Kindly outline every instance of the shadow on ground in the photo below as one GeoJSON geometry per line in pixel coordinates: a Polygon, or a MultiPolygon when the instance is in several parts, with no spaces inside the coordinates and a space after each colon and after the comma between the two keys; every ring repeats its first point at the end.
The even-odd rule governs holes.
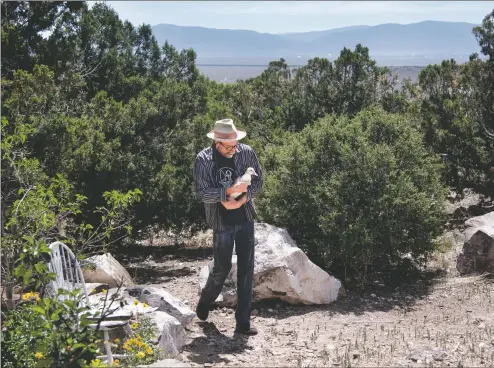
{"type": "Polygon", "coordinates": [[[216,364],[222,362],[228,365],[230,362],[229,358],[219,356],[223,354],[230,354],[235,355],[243,353],[246,350],[252,350],[252,347],[247,345],[248,341],[248,336],[236,336],[230,337],[220,332],[214,324],[210,322],[201,322],[197,324],[200,325],[205,336],[196,337],[188,344],[184,347],[184,351],[191,353],[186,357],[191,361],[198,364],[205,364],[203,363],[216,364]]]}
{"type": "Polygon", "coordinates": [[[445,272],[441,270],[422,270],[412,267],[406,271],[402,269],[392,271],[362,290],[347,290],[346,295],[335,302],[328,305],[306,305],[294,306],[278,300],[272,300],[254,304],[253,308],[258,310],[259,317],[282,319],[318,311],[326,311],[329,317],[336,314],[347,314],[362,315],[367,312],[386,312],[398,308],[405,312],[410,311],[417,302],[426,298],[432,292],[434,285],[438,283],[445,272]]]}
{"type": "MultiPolygon", "coordinates": [[[[347,295],[339,300],[329,305],[295,306],[276,300],[253,304],[253,308],[258,310],[260,317],[271,318],[287,318],[291,316],[324,310],[330,315],[337,314],[350,314],[361,315],[367,312],[379,311],[386,312],[398,307],[405,312],[411,309],[416,302],[425,298],[430,294],[433,287],[444,274],[443,270],[424,270],[410,263],[405,263],[396,268],[375,274],[365,288],[358,290],[352,285],[346,285],[347,295]]],[[[166,283],[184,276],[189,276],[195,273],[191,263],[212,258],[212,248],[196,247],[187,247],[179,245],[171,246],[149,246],[133,245],[127,247],[116,257],[124,264],[134,264],[128,270],[138,283],[166,283]]]]}
{"type": "Polygon", "coordinates": [[[174,280],[179,277],[188,276],[196,273],[195,270],[188,267],[169,267],[161,265],[155,265],[155,266],[143,264],[138,264],[133,267],[128,269],[135,282],[139,284],[152,284],[167,283],[174,280]]]}
{"type": "Polygon", "coordinates": [[[213,256],[213,251],[212,247],[187,247],[183,245],[161,246],[146,246],[135,244],[131,244],[117,250],[114,256],[122,263],[141,262],[151,258],[156,262],[162,262],[166,260],[177,260],[187,262],[206,259],[213,256]]]}
{"type": "Polygon", "coordinates": [[[189,263],[199,261],[210,258],[213,255],[212,248],[198,248],[186,247],[181,245],[167,246],[145,246],[136,244],[132,244],[125,247],[118,249],[118,253],[114,254],[115,258],[125,267],[136,282],[140,284],[151,284],[167,283],[178,278],[192,275],[196,272],[189,263]]]}

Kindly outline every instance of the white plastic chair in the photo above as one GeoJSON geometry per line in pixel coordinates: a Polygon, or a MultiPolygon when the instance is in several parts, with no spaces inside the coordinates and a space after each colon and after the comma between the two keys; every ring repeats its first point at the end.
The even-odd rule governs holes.
{"type": "MultiPolygon", "coordinates": [[[[57,241],[49,245],[51,252],[51,260],[48,264],[48,269],[57,275],[55,280],[51,281],[49,285],[52,292],[56,295],[59,289],[63,289],[69,291],[81,290],[85,297],[81,300],[89,309],[90,319],[100,319],[97,313],[102,311],[91,308],[89,296],[82,271],[78,262],[73,252],[63,242],[57,241]]],[[[99,359],[106,359],[109,366],[113,366],[113,358],[126,358],[125,354],[112,354],[108,331],[123,326],[127,333],[132,334],[129,321],[133,314],[131,311],[123,311],[118,307],[109,313],[106,311],[103,320],[98,323],[92,323],[89,327],[103,331],[106,356],[98,356],[99,359]]],[[[62,301],[69,297],[65,295],[58,296],[62,301]]]]}

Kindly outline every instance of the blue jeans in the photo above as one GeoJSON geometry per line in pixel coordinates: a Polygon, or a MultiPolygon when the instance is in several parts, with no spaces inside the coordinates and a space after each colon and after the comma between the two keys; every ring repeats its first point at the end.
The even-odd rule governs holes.
{"type": "Polygon", "coordinates": [[[226,279],[232,267],[231,261],[234,243],[237,256],[237,306],[235,315],[237,327],[246,328],[250,328],[250,319],[252,296],[252,289],[254,265],[254,222],[250,221],[240,225],[226,226],[225,230],[221,231],[213,230],[213,242],[214,264],[204,288],[201,293],[200,302],[209,305],[213,303],[220,294],[226,279]]]}

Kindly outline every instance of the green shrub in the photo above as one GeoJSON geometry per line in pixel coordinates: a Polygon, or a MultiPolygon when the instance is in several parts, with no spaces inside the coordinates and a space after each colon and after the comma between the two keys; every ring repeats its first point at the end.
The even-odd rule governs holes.
{"type": "Polygon", "coordinates": [[[87,365],[90,361],[95,359],[97,354],[97,347],[95,342],[97,338],[97,332],[89,326],[89,320],[87,320],[87,307],[79,306],[80,295],[76,293],[68,293],[60,290],[59,296],[63,294],[70,297],[64,301],[58,298],[40,298],[36,292],[23,293],[23,301],[13,310],[6,315],[6,319],[3,323],[2,336],[2,366],[7,367],[78,367],[87,365]]]}
{"type": "Polygon", "coordinates": [[[286,228],[302,248],[306,250],[311,258],[321,265],[334,271],[340,276],[352,276],[364,283],[369,272],[381,269],[386,265],[395,264],[408,252],[414,259],[425,259],[434,249],[432,239],[439,234],[443,211],[442,207],[446,193],[440,179],[443,166],[438,157],[430,155],[423,146],[421,134],[401,116],[387,113],[378,107],[360,113],[354,118],[329,116],[295,134],[281,147],[268,147],[266,154],[266,183],[260,206],[262,216],[265,220],[286,228]]]}

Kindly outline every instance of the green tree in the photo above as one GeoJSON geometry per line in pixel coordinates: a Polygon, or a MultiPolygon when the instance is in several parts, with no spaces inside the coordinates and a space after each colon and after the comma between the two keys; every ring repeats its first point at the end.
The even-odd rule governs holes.
{"type": "MultiPolygon", "coordinates": [[[[71,21],[75,17],[83,10],[87,8],[84,2],[74,1],[42,1],[38,2],[26,1],[10,1],[1,3],[2,20],[1,18],[2,34],[2,44],[1,48],[2,56],[2,77],[12,77],[14,72],[19,69],[30,71],[33,69],[35,64],[41,62],[48,48],[48,40],[43,36],[43,32],[48,32],[55,23],[62,27],[70,28],[71,21]]],[[[58,55],[64,51],[63,49],[57,52],[58,55]]]]}
{"type": "Polygon", "coordinates": [[[283,147],[269,147],[268,157],[273,157],[278,164],[273,171],[267,170],[266,188],[261,203],[261,211],[265,220],[287,228],[290,233],[308,253],[311,259],[332,270],[339,276],[353,276],[366,283],[370,273],[399,262],[404,254],[409,253],[416,259],[425,259],[434,250],[433,239],[439,234],[442,220],[442,208],[445,192],[440,180],[442,166],[438,157],[428,153],[422,141],[422,135],[401,116],[386,113],[381,109],[376,108],[359,113],[355,118],[329,116],[293,135],[283,147]]]}

